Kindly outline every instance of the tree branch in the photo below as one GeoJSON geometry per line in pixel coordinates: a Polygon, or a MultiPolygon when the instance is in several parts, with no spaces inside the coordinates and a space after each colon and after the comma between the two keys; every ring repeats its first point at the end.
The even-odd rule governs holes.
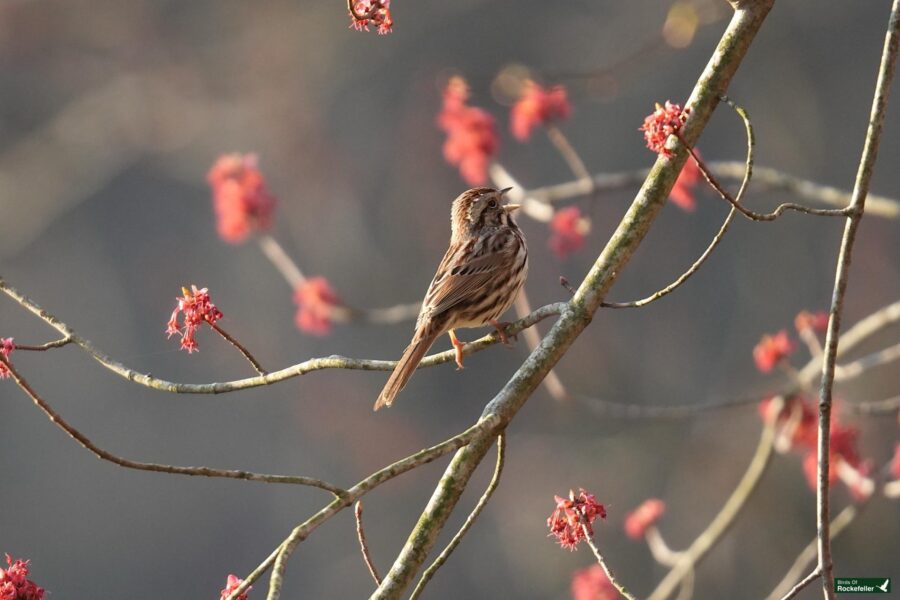
{"type": "Polygon", "coordinates": [[[838,257],[832,301],[825,341],[820,397],[817,454],[817,503],[816,520],[818,535],[818,565],[820,570],[824,597],[833,600],[835,596],[833,585],[833,564],[830,541],[829,464],[830,425],[835,366],[842,314],[848,279],[853,247],[858,227],[864,213],[866,200],[877,154],[892,80],[896,64],[900,34],[900,0],[893,0],[892,7],[876,84],[867,132],[856,178],[850,206],[851,213],[845,226],[838,257]]]}
{"type": "MultiPolygon", "coordinates": [[[[663,205],[688,155],[683,148],[673,148],[672,156],[659,156],[646,181],[606,247],[553,327],[501,391],[488,404],[482,414],[487,418],[497,418],[502,429],[509,423],[544,377],[563,356],[577,337],[589,324],[608,291],[647,233],[663,205]]],[[[372,598],[384,599],[400,597],[427,556],[473,472],[488,450],[489,440],[482,439],[472,443],[455,455],[404,547],[372,598]]],[[[687,103],[691,114],[683,128],[684,138],[692,143],[698,138],[741,62],[774,0],[759,0],[737,10],[687,103]]]]}

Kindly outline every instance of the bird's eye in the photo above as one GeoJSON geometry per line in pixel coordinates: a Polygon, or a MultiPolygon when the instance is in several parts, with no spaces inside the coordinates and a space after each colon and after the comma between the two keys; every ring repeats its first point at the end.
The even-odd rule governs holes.
{"type": "Polygon", "coordinates": [[[497,199],[491,199],[488,205],[489,208],[496,208],[498,204],[496,200],[497,199]]]}

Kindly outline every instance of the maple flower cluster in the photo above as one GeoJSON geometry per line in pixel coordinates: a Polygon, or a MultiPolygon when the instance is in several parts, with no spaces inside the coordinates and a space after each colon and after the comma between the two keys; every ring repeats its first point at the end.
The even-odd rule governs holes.
{"type": "Polygon", "coordinates": [[[788,331],[783,329],[773,335],[767,334],[763,335],[759,343],[753,348],[753,355],[756,366],[762,373],[767,373],[793,353],[796,349],[796,344],[789,336],[788,331]]]}
{"type": "Polygon", "coordinates": [[[643,131],[647,147],[654,152],[668,157],[672,154],[665,146],[670,136],[678,132],[686,120],[690,109],[683,109],[680,105],[667,100],[663,106],[657,103],[654,112],[647,116],[639,130],[643,131]]]}
{"type": "Polygon", "coordinates": [[[7,569],[0,568],[0,600],[42,600],[46,591],[28,579],[30,561],[18,559],[13,560],[10,554],[5,554],[7,569]]]}
{"type": "Polygon", "coordinates": [[[183,296],[175,298],[177,303],[168,323],[166,331],[169,338],[176,334],[181,334],[181,349],[187,350],[189,354],[199,350],[195,337],[196,330],[204,323],[213,324],[222,318],[223,314],[211,301],[207,288],[198,289],[196,286],[192,285],[190,290],[182,288],[183,296]],[[182,315],[182,325],[178,322],[179,315],[182,315]]]}
{"type": "Polygon", "coordinates": [[[582,215],[580,209],[574,205],[556,211],[550,223],[551,236],[548,241],[549,247],[559,258],[563,258],[580,249],[584,244],[586,236],[590,231],[591,227],[590,219],[582,215]]]}
{"type": "MultiPolygon", "coordinates": [[[[220,591],[220,600],[227,600],[234,591],[243,583],[242,579],[233,574],[229,574],[226,583],[226,587],[220,591]]],[[[235,600],[248,600],[248,594],[252,587],[250,587],[243,593],[237,596],[235,600]]]]}
{"type": "Polygon", "coordinates": [[[326,278],[320,276],[308,278],[294,290],[294,301],[298,308],[295,317],[295,324],[302,331],[321,336],[327,334],[331,331],[333,308],[341,303],[339,298],[330,285],[326,278]]]}
{"type": "MultiPolygon", "coordinates": [[[[818,418],[815,402],[800,396],[794,396],[786,400],[781,411],[776,413],[773,398],[766,398],[759,405],[760,416],[766,422],[775,422],[777,429],[776,450],[782,454],[792,450],[803,455],[802,467],[809,487],[815,491],[817,484],[817,452],[818,418]]],[[[837,410],[833,410],[830,428],[829,459],[829,486],[841,479],[854,498],[861,499],[868,497],[874,489],[874,483],[868,476],[871,469],[870,463],[861,459],[857,446],[859,435],[858,428],[840,422],[837,410]]]]}
{"type": "Polygon", "coordinates": [[[555,496],[556,507],[547,521],[551,536],[555,536],[561,547],[571,550],[575,550],[579,542],[585,539],[585,528],[588,535],[593,536],[592,522],[597,518],[606,519],[606,511],[605,506],[597,502],[595,496],[580,488],[578,496],[571,489],[568,498],[555,496]]]}
{"type": "Polygon", "coordinates": [[[443,147],[444,157],[450,164],[459,168],[461,176],[471,185],[481,185],[487,182],[487,169],[498,149],[499,142],[494,119],[491,115],[482,109],[468,105],[469,89],[465,80],[458,76],[450,79],[443,93],[442,109],[437,118],[437,125],[448,135],[443,147]]]}
{"type": "Polygon", "coordinates": [[[571,584],[571,594],[573,600],[618,600],[622,596],[609,579],[602,567],[598,563],[586,568],[577,570],[573,574],[571,584]]]}
{"type": "MultiPolygon", "coordinates": [[[[8,362],[10,354],[16,349],[13,338],[0,338],[0,352],[8,362]]],[[[11,373],[7,367],[2,363],[0,363],[0,379],[5,379],[10,377],[11,373]]]]}
{"type": "Polygon", "coordinates": [[[228,243],[236,244],[242,242],[255,230],[265,231],[270,227],[276,200],[268,191],[266,183],[258,167],[257,155],[233,153],[221,156],[210,169],[207,176],[208,182],[212,189],[213,206],[217,219],[217,230],[221,238],[228,243]]]}
{"type": "Polygon", "coordinates": [[[624,527],[626,535],[631,538],[638,540],[644,538],[647,529],[655,524],[658,519],[664,514],[666,506],[662,500],[656,498],[652,498],[645,501],[626,516],[624,527]]]}
{"type": "Polygon", "coordinates": [[[513,135],[519,141],[527,140],[535,127],[548,124],[553,121],[567,119],[571,114],[572,109],[568,99],[566,89],[559,85],[548,88],[543,87],[531,80],[527,80],[524,85],[521,96],[512,108],[510,116],[510,128],[513,135]]]}
{"type": "Polygon", "coordinates": [[[379,35],[385,35],[392,32],[393,21],[390,10],[390,0],[354,0],[352,6],[352,10],[348,11],[351,21],[350,28],[360,31],[369,31],[369,25],[376,27],[376,30],[379,35]]]}

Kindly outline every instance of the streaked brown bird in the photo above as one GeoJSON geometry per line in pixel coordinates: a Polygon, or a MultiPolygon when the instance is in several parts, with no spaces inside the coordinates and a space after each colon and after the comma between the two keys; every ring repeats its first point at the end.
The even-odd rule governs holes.
{"type": "Polygon", "coordinates": [[[526,242],[522,233],[513,220],[512,213],[520,205],[503,203],[503,196],[510,188],[500,190],[482,187],[468,190],[454,200],[451,212],[451,234],[450,245],[427,291],[418,317],[414,335],[375,403],[374,410],[392,404],[398,393],[402,390],[433,343],[443,333],[448,332],[456,352],[456,361],[459,368],[463,368],[462,353],[463,343],[456,338],[455,329],[478,327],[490,324],[496,327],[505,343],[504,326],[497,320],[513,303],[526,278],[528,266],[526,242]]]}

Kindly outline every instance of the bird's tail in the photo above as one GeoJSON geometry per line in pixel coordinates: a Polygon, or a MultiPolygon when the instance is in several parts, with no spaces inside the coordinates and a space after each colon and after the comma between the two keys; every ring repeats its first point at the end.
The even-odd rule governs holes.
{"type": "Polygon", "coordinates": [[[374,408],[375,412],[384,406],[390,406],[395,398],[404,387],[435,340],[438,335],[432,334],[417,335],[406,349],[377,399],[374,408]]]}

